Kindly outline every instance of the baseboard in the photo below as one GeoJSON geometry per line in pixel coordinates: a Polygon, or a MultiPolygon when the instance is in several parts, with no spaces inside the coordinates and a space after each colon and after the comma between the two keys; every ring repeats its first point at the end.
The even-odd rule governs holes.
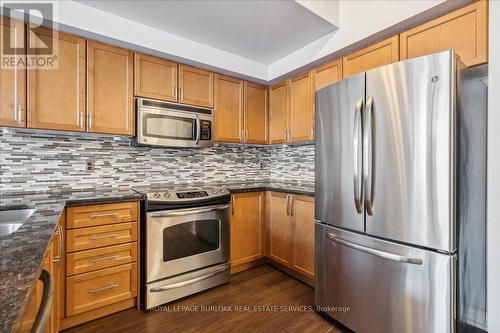
{"type": "Polygon", "coordinates": [[[132,298],[112,304],[105,306],[86,312],[69,317],[65,318],[60,321],[60,325],[59,329],[62,330],[79,325],[110,314],[118,312],[122,310],[134,307],[136,304],[137,297],[132,298]]]}
{"type": "Polygon", "coordinates": [[[259,259],[244,263],[237,265],[231,267],[231,275],[237,273],[256,267],[262,265],[266,263],[266,258],[259,258],[259,259]]]}
{"type": "Polygon", "coordinates": [[[268,260],[266,262],[273,267],[302,282],[308,285],[313,288],[314,288],[314,279],[312,279],[301,274],[283,265],[269,258],[265,258],[268,260]]]}

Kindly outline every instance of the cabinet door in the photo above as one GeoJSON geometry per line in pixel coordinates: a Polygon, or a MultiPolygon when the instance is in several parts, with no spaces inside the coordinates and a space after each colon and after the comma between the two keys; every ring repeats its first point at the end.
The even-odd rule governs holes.
{"type": "Polygon", "coordinates": [[[379,42],[357,51],[343,58],[343,78],[345,78],[364,71],[381,66],[399,61],[399,39],[397,35],[388,39],[379,42]]]}
{"type": "Polygon", "coordinates": [[[290,79],[289,88],[290,103],[289,112],[289,134],[288,141],[292,142],[313,140],[314,112],[314,96],[312,76],[311,72],[306,72],[290,79]]]}
{"type": "Polygon", "coordinates": [[[134,94],[137,96],[175,102],[177,101],[177,79],[178,67],[177,63],[139,53],[135,53],[135,65],[134,63],[135,77],[134,94]]]}
{"type": "Polygon", "coordinates": [[[292,268],[302,274],[310,278],[314,278],[314,198],[306,196],[293,196],[293,201],[291,209],[292,221],[292,268]]]}
{"type": "Polygon", "coordinates": [[[243,142],[243,82],[244,81],[222,75],[216,74],[215,95],[215,140],[219,141],[234,142],[243,142]]]}
{"type": "MultiPolygon", "coordinates": [[[[30,332],[33,325],[41,303],[43,294],[43,283],[39,280],[37,280],[32,293],[31,300],[23,316],[22,322],[19,329],[19,333],[30,332]]],[[[51,274],[53,282],[54,292],[58,286],[59,288],[58,278],[55,274],[54,249],[54,242],[52,241],[49,246],[48,250],[41,267],[51,274]]],[[[49,320],[45,329],[44,333],[53,333],[57,332],[57,328],[56,297],[55,299],[56,293],[54,296],[51,310],[49,320]]]]}
{"type": "MultiPolygon", "coordinates": [[[[85,85],[86,43],[85,39],[58,31],[57,36],[58,50],[57,67],[53,69],[49,68],[29,68],[28,73],[28,127],[35,128],[76,131],[85,131],[84,117],[85,109],[85,85]]],[[[53,38],[50,30],[45,28],[36,28],[36,37],[32,32],[28,36],[28,44],[33,45],[48,43],[53,38]]]]}
{"type": "Polygon", "coordinates": [[[245,141],[248,143],[262,144],[267,143],[267,123],[268,118],[267,107],[268,100],[267,99],[267,87],[248,82],[245,81],[244,97],[245,133],[245,141]]]}
{"type": "Polygon", "coordinates": [[[314,71],[314,84],[315,92],[319,90],[342,79],[342,59],[337,59],[335,60],[315,68],[314,71]]]}
{"type": "Polygon", "coordinates": [[[128,50],[92,41],[88,41],[88,52],[88,91],[87,128],[89,132],[128,135],[133,136],[135,132],[134,120],[133,93],[133,52],[128,50]]]}
{"type": "Polygon", "coordinates": [[[261,258],[263,255],[263,239],[262,234],[263,230],[264,210],[264,192],[253,192],[251,193],[240,193],[232,195],[231,210],[231,216],[230,229],[231,240],[230,244],[231,252],[231,267],[261,258]]]}
{"type": "Polygon", "coordinates": [[[270,98],[269,131],[269,143],[273,144],[276,143],[283,143],[286,141],[288,124],[287,117],[288,102],[287,95],[287,81],[283,81],[270,87],[270,98]]]}
{"type": "Polygon", "coordinates": [[[213,107],[213,99],[214,91],[213,87],[214,83],[214,74],[209,71],[181,64],[179,67],[179,85],[180,93],[179,102],[182,103],[205,107],[213,107]]]}
{"type": "Polygon", "coordinates": [[[402,60],[449,49],[454,49],[466,66],[472,66],[488,62],[488,22],[487,1],[481,0],[448,14],[416,27],[400,34],[400,41],[401,45],[400,54],[402,60]]]}
{"type": "Polygon", "coordinates": [[[283,193],[271,192],[269,196],[269,219],[268,223],[269,237],[269,256],[274,260],[288,267],[291,267],[291,223],[289,214],[290,204],[289,195],[283,193]]]}
{"type": "Polygon", "coordinates": [[[54,235],[53,244],[53,272],[54,288],[53,311],[52,315],[54,322],[55,332],[58,332],[60,325],[60,320],[64,318],[64,308],[65,286],[64,282],[65,280],[65,250],[64,246],[65,238],[64,231],[65,233],[65,212],[61,216],[59,224],[54,235]]]}
{"type": "MultiPolygon", "coordinates": [[[[0,126],[22,127],[26,127],[26,70],[20,66],[16,65],[18,62],[14,60],[26,60],[25,56],[21,54],[16,54],[12,55],[6,53],[2,45],[0,45],[0,54],[3,60],[4,56],[13,57],[14,61],[14,65],[8,68],[0,67],[0,126]]],[[[0,36],[4,36],[8,34],[15,37],[11,42],[15,48],[25,47],[25,25],[21,22],[0,16],[0,36]]]]}

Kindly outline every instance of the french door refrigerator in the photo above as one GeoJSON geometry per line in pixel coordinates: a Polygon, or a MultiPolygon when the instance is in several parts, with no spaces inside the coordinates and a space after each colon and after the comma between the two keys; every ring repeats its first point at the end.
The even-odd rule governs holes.
{"type": "Polygon", "coordinates": [[[315,239],[316,273],[315,301],[317,310],[325,313],[356,332],[456,332],[461,326],[485,321],[485,266],[486,86],[472,72],[463,66],[452,51],[446,51],[373,69],[328,86],[316,93],[316,178],[315,239]]]}

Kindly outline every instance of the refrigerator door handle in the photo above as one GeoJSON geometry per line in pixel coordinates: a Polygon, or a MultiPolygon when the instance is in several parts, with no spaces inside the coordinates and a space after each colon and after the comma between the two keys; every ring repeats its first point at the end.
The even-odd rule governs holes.
{"type": "Polygon", "coordinates": [[[363,105],[363,99],[360,98],[356,103],[354,118],[353,143],[353,175],[354,197],[354,201],[357,213],[362,214],[363,212],[363,190],[362,186],[363,182],[360,181],[362,172],[362,145],[363,135],[361,123],[361,113],[363,105]]]}
{"type": "Polygon", "coordinates": [[[399,262],[404,263],[419,265],[423,265],[423,260],[419,258],[407,257],[396,254],[375,249],[345,240],[331,233],[327,233],[326,236],[328,239],[336,243],[367,253],[383,258],[399,262]]]}
{"type": "Polygon", "coordinates": [[[363,143],[363,172],[364,202],[366,209],[368,215],[373,216],[373,157],[373,130],[372,112],[373,104],[373,96],[368,96],[366,103],[366,110],[363,143]]]}

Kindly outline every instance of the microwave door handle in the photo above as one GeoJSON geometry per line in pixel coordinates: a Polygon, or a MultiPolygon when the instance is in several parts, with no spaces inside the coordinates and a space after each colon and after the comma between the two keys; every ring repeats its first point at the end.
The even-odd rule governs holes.
{"type": "Polygon", "coordinates": [[[196,145],[198,145],[200,140],[201,132],[201,123],[199,117],[199,115],[196,115],[196,145]]]}

